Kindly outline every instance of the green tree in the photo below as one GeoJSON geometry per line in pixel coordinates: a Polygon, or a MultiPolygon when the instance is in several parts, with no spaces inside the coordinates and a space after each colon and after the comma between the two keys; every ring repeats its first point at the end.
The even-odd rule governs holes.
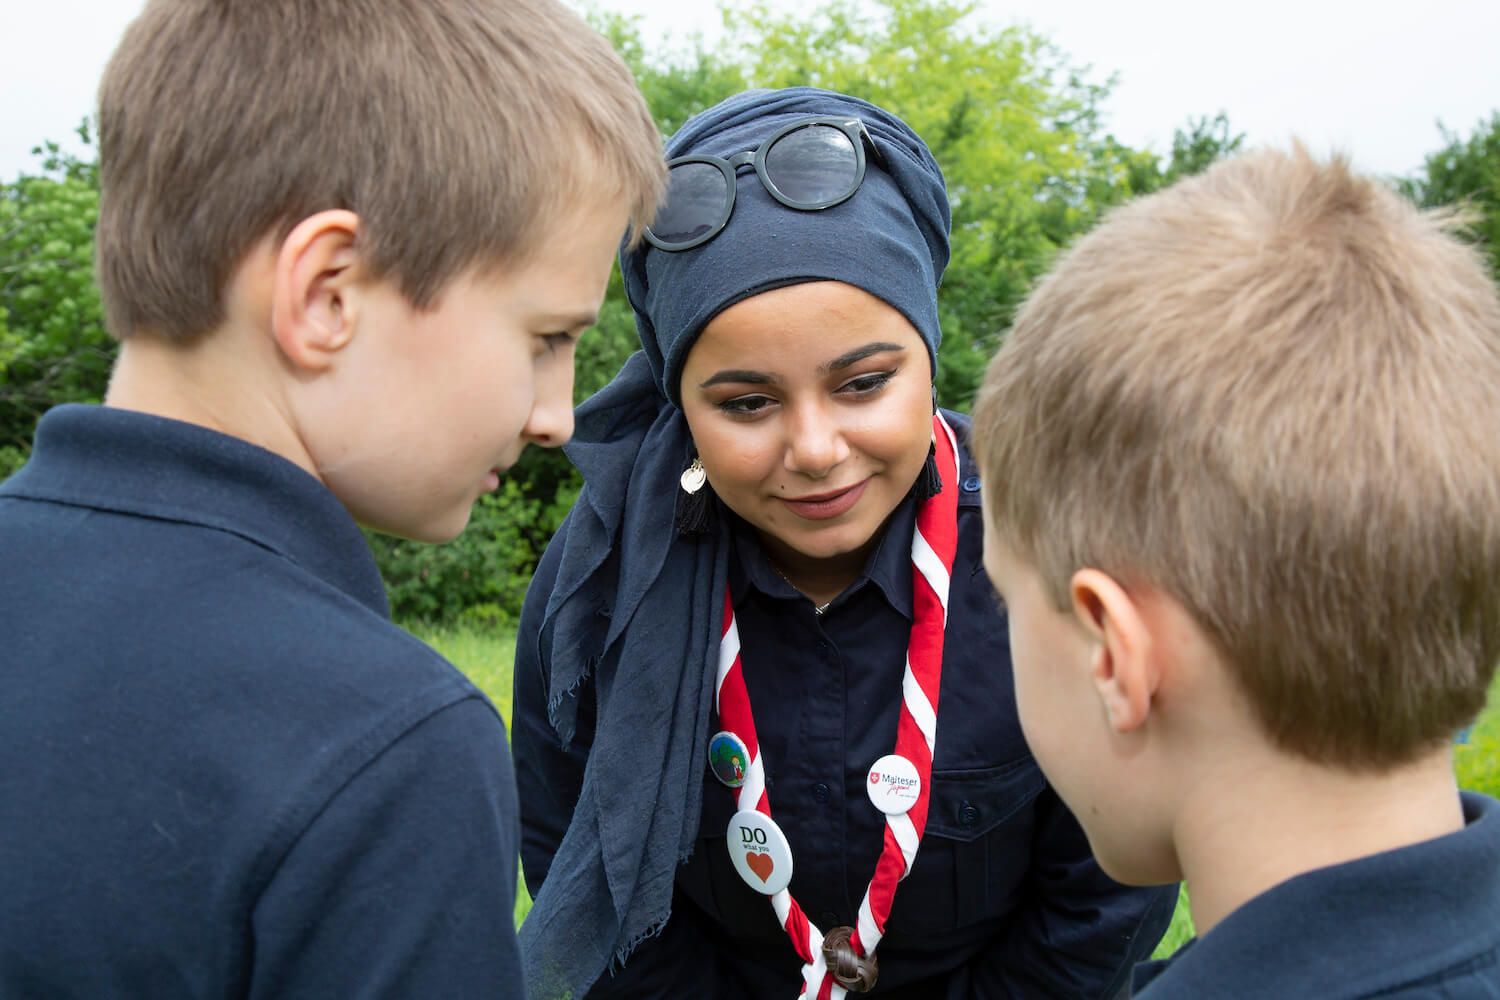
{"type": "Polygon", "coordinates": [[[1489,256],[1496,280],[1500,282],[1500,111],[1495,111],[1486,122],[1481,120],[1467,139],[1439,125],[1444,147],[1427,157],[1419,176],[1402,185],[1419,203],[1427,207],[1451,205],[1468,207],[1475,218],[1471,231],[1489,256]]]}
{"type": "MultiPolygon", "coordinates": [[[[98,209],[97,171],[94,163],[71,156],[50,143],[36,150],[42,158],[40,172],[0,186],[0,477],[17,465],[30,443],[36,420],[49,406],[62,402],[95,401],[102,397],[115,349],[105,331],[93,271],[93,231],[98,209]]],[[[77,130],[86,143],[90,139],[87,122],[77,130]]]]}
{"type": "Polygon", "coordinates": [[[732,43],[709,48],[701,37],[693,38],[685,50],[674,53],[648,51],[640,35],[640,17],[594,10],[589,16],[590,23],[608,39],[632,72],[663,136],[671,136],[692,115],[749,86],[740,58],[727,58],[732,43]]]}
{"type": "Polygon", "coordinates": [[[1232,131],[1227,115],[1222,111],[1212,117],[1204,116],[1190,119],[1186,129],[1174,129],[1174,138],[1167,166],[1161,177],[1162,185],[1169,184],[1182,177],[1202,172],[1218,160],[1241,150],[1246,135],[1232,131]]]}
{"type": "Polygon", "coordinates": [[[755,86],[817,85],[859,96],[895,112],[924,137],[944,171],[953,212],[952,258],[939,299],[944,336],[939,366],[939,394],[944,404],[966,409],[987,360],[1023,295],[1060,247],[1093,222],[1102,208],[1128,196],[1139,157],[1103,133],[1099,107],[1111,82],[1092,82],[1056,48],[1026,28],[990,26],[977,17],[977,3],[954,0],[833,0],[810,13],[775,13],[762,3],[728,12],[732,52],[744,53],[747,79],[755,86]]]}

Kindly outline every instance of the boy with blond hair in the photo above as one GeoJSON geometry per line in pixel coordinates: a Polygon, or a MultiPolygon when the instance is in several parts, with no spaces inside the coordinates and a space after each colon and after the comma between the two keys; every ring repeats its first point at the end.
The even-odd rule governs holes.
{"type": "Polygon", "coordinates": [[[665,177],[657,132],[627,70],[604,40],[555,0],[150,0],[117,49],[100,87],[99,282],[120,355],[103,407],[58,407],[41,420],[31,461],[0,489],[0,631],[6,646],[0,732],[0,996],[518,997],[523,994],[512,921],[518,840],[514,784],[503,725],[489,701],[445,660],[391,623],[379,574],[355,522],[420,540],[449,540],[528,442],[556,447],[570,436],[573,342],[594,319],[621,236],[652,216],[665,177]]]}
{"type": "Polygon", "coordinates": [[[1082,823],[1104,870],[1127,884],[1186,880],[1199,939],[1169,960],[1136,970],[1141,998],[1500,997],[1500,803],[1456,789],[1448,746],[1482,707],[1500,654],[1500,304],[1476,251],[1451,235],[1451,218],[1423,213],[1339,160],[1319,164],[1301,148],[1244,156],[1120,210],[1071,250],[1031,295],[987,374],[975,413],[976,451],[987,486],[986,565],[1009,609],[1019,710],[1027,737],[1044,771],[1082,823]]]}

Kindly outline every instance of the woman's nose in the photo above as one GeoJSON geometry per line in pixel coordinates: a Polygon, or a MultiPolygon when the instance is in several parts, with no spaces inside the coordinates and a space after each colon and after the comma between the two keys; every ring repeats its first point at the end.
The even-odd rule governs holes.
{"type": "Polygon", "coordinates": [[[823,407],[813,406],[794,410],[792,418],[788,421],[784,463],[786,470],[815,479],[823,479],[847,458],[850,450],[842,428],[829,412],[823,407]]]}

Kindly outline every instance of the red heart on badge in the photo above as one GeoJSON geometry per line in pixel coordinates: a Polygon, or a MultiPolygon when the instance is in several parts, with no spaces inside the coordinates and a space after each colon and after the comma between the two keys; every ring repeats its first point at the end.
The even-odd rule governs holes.
{"type": "Polygon", "coordinates": [[[880,780],[880,775],[876,772],[871,772],[869,776],[871,785],[878,784],[880,780]]]}
{"type": "Polygon", "coordinates": [[[764,882],[768,882],[770,876],[774,870],[775,864],[770,854],[753,853],[746,856],[746,865],[764,882]]]}

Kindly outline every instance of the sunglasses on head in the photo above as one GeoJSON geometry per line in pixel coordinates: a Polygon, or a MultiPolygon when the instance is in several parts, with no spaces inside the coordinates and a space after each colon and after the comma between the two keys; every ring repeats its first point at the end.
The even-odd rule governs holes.
{"type": "Polygon", "coordinates": [[[721,232],[732,214],[735,201],[736,173],[740,167],[752,166],[765,189],[780,203],[795,210],[816,211],[842,203],[856,192],[865,176],[867,148],[877,164],[884,166],[884,160],[861,119],[842,116],[816,116],[800,119],[780,128],[755,149],[724,158],[707,155],[691,155],[670,159],[668,186],[664,201],[643,236],[652,246],[665,251],[683,251],[702,245],[721,232]]]}

